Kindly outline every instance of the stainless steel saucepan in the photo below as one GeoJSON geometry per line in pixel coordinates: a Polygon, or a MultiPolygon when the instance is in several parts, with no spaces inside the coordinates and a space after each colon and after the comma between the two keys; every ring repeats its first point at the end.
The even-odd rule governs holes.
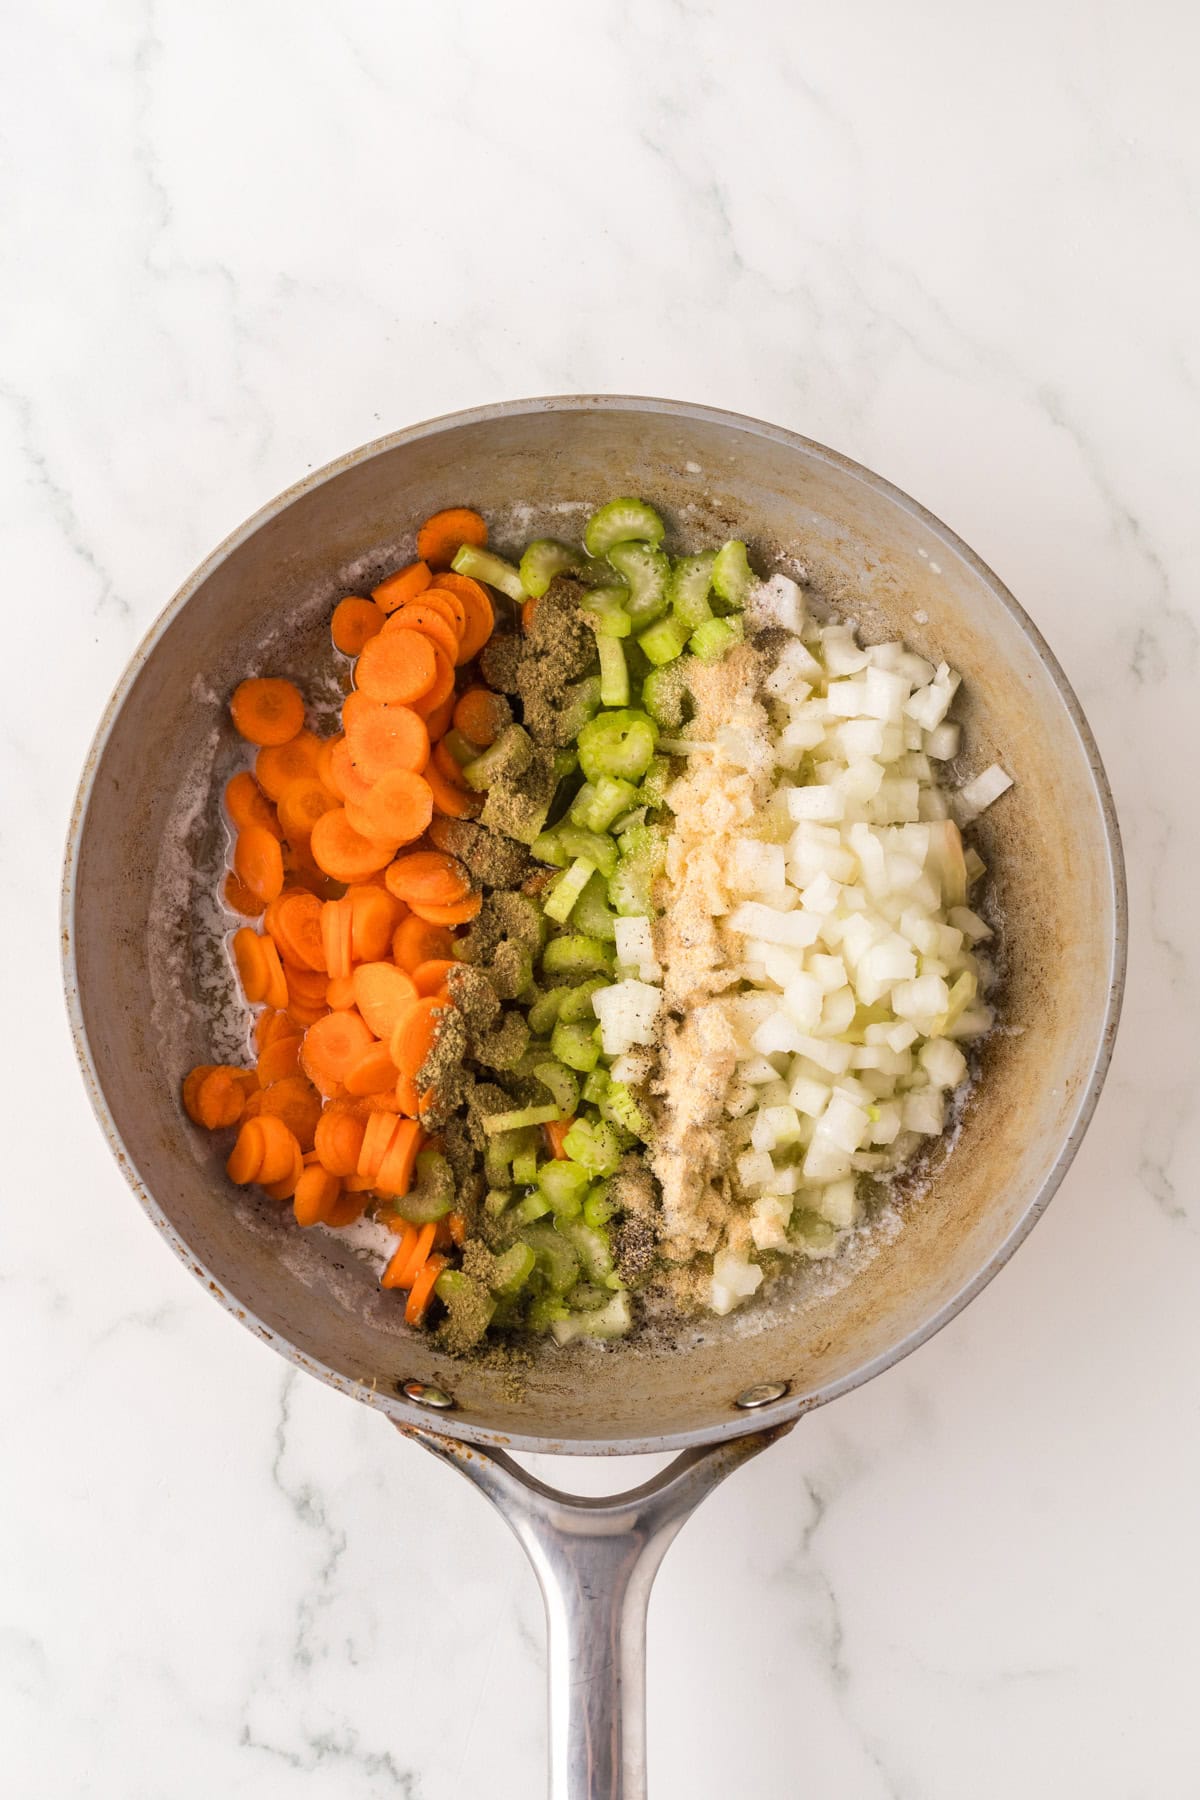
{"type": "Polygon", "coordinates": [[[293,1362],[367,1404],[470,1478],[499,1507],[532,1558],[545,1597],[550,1639],[551,1791],[556,1800],[633,1800],[644,1793],[644,1624],[649,1587],[666,1545],[707,1490],[805,1414],[899,1360],[950,1320],[1000,1268],[1046,1206],[1074,1155],[1099,1093],[1116,1028],[1126,951],[1123,872],[1113,804],[1093,739],[1064,675],[1034,626],[998,580],[947,527],[884,480],[814,442],[767,424],[697,406],[636,398],[582,396],[507,403],[431,421],[359,449],[280,496],[224,543],[185,584],[141,646],[104,716],[78,792],[65,873],[64,944],[71,1022],[90,1095],[115,1155],[156,1228],[224,1307],[293,1362]],[[891,633],[964,674],[961,714],[972,767],[1002,760],[1016,786],[977,828],[1002,928],[1004,1031],[993,1034],[952,1151],[937,1156],[926,1187],[905,1206],[903,1227],[837,1282],[802,1271],[755,1310],[641,1346],[546,1348],[518,1383],[486,1362],[454,1361],[407,1327],[373,1267],[323,1231],[300,1232],[273,1202],[232,1189],[222,1173],[223,1146],[196,1134],[180,1113],[179,1083],[189,1065],[212,1058],[212,1017],[229,1005],[232,983],[207,895],[220,853],[214,791],[236,756],[225,703],[248,669],[308,677],[326,654],[332,601],[412,555],[414,522],[447,503],[468,502],[510,529],[513,546],[535,534],[571,536],[594,505],[615,493],[644,494],[665,516],[674,541],[697,546],[744,535],[760,568],[797,556],[816,590],[876,637],[891,633]],[[505,1451],[679,1454],[647,1486],[609,1500],[583,1500],[533,1482],[505,1451]]]}

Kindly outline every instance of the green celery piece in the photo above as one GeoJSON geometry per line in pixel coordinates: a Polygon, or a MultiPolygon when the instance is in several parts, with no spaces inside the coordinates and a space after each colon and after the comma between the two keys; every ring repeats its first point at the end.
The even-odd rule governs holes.
{"type": "Polygon", "coordinates": [[[645,804],[634,808],[614,821],[613,828],[614,835],[619,837],[622,832],[645,822],[648,808],[645,804]]]}
{"type": "Polygon", "coordinates": [[[719,660],[744,637],[740,619],[715,618],[697,628],[689,640],[689,647],[701,662],[710,663],[719,660]]]}
{"type": "Polygon", "coordinates": [[[614,545],[608,552],[608,559],[628,584],[629,594],[624,607],[636,631],[647,626],[667,612],[669,604],[668,591],[670,576],[670,563],[665,553],[648,542],[624,542],[614,545]]]}
{"type": "Polygon", "coordinates": [[[602,1116],[611,1123],[645,1141],[648,1135],[649,1126],[627,1085],[610,1079],[606,1093],[599,1103],[602,1116]]]}
{"type": "Polygon", "coordinates": [[[565,988],[555,988],[539,995],[532,1004],[527,1015],[530,1028],[535,1037],[540,1038],[548,1037],[557,1021],[564,998],[570,990],[565,988]]]}
{"type": "Polygon", "coordinates": [[[580,1202],[592,1179],[586,1169],[570,1160],[556,1159],[543,1163],[539,1171],[538,1184],[553,1204],[572,1197],[580,1202]]]}
{"type": "Polygon", "coordinates": [[[681,558],[674,563],[669,584],[668,595],[672,610],[676,618],[691,631],[714,615],[708,601],[716,555],[712,550],[681,558]]]}
{"type": "Polygon", "coordinates": [[[465,1349],[481,1340],[487,1330],[495,1311],[495,1303],[482,1285],[459,1269],[445,1269],[438,1275],[434,1291],[446,1306],[457,1326],[456,1341],[458,1348],[465,1349]],[[471,1333],[469,1342],[462,1342],[464,1326],[471,1333]]]}
{"type": "Polygon", "coordinates": [[[660,620],[638,635],[638,643],[652,664],[658,668],[670,663],[679,657],[689,643],[689,628],[677,617],[671,616],[660,620]]]}
{"type": "Polygon", "coordinates": [[[606,1122],[578,1118],[564,1137],[563,1147],[570,1159],[579,1163],[592,1175],[602,1177],[614,1174],[621,1160],[622,1149],[614,1129],[606,1122]]]}
{"type": "Polygon", "coordinates": [[[599,676],[588,676],[565,687],[560,712],[560,719],[564,735],[573,740],[578,738],[580,732],[597,713],[601,704],[599,676]]]}
{"type": "Polygon", "coordinates": [[[544,1220],[523,1227],[519,1238],[534,1251],[552,1292],[559,1295],[566,1293],[574,1284],[578,1277],[580,1266],[579,1256],[570,1242],[560,1234],[555,1226],[544,1220]]]}
{"type": "Polygon", "coordinates": [[[565,868],[571,859],[560,839],[557,827],[538,835],[530,847],[530,853],[538,861],[559,868],[565,868]]]}
{"type": "Polygon", "coordinates": [[[665,530],[662,520],[645,501],[634,497],[619,497],[606,503],[589,519],[584,534],[584,544],[589,555],[595,557],[608,555],[614,546],[632,540],[641,540],[655,545],[661,542],[665,530]]]}
{"type": "Polygon", "coordinates": [[[511,1203],[513,1196],[512,1188],[508,1186],[496,1186],[488,1189],[483,1202],[484,1210],[490,1217],[497,1218],[504,1212],[511,1203]]]}
{"type": "Polygon", "coordinates": [[[532,597],[541,598],[557,575],[579,569],[583,559],[579,552],[570,546],[554,539],[537,539],[530,543],[522,556],[518,573],[525,592],[532,597]]]}
{"type": "Polygon", "coordinates": [[[712,571],[712,586],[718,597],[736,609],[742,609],[758,581],[749,565],[746,544],[738,539],[725,542],[716,556],[712,571]]]}
{"type": "Polygon", "coordinates": [[[443,735],[442,742],[460,768],[477,758],[481,753],[480,747],[469,740],[456,728],[452,728],[443,735]]]}
{"type": "Polygon", "coordinates": [[[644,774],[655,754],[658,734],[657,728],[648,715],[635,709],[622,709],[600,714],[582,727],[577,739],[581,767],[587,781],[598,782],[603,776],[635,782],[644,774]]]}
{"type": "MultiPolygon", "coordinates": [[[[615,942],[615,917],[608,903],[607,880],[599,868],[578,898],[572,913],[572,925],[581,933],[610,942],[615,942]]],[[[614,872],[617,865],[614,857],[614,872]]]]}
{"type": "Polygon", "coordinates": [[[604,706],[624,707],[630,700],[630,686],[628,668],[621,642],[617,637],[601,635],[597,639],[600,667],[601,701],[604,706]]]}
{"type": "Polygon", "coordinates": [[[558,924],[565,923],[572,911],[579,896],[596,870],[596,864],[580,855],[559,877],[543,902],[543,910],[548,917],[558,924]]]}
{"type": "Polygon", "coordinates": [[[691,659],[685,655],[675,660],[651,669],[643,680],[641,694],[642,706],[661,728],[669,732],[677,732],[685,722],[685,710],[691,699],[688,675],[691,659]]]}
{"type": "Polygon", "coordinates": [[[614,951],[601,940],[577,934],[567,934],[550,940],[543,952],[543,968],[547,974],[569,974],[581,976],[596,972],[610,974],[614,965],[614,951]]]}
{"type": "Polygon", "coordinates": [[[536,1252],[527,1244],[519,1241],[497,1258],[489,1284],[490,1292],[500,1295],[513,1295],[526,1286],[536,1264],[536,1252]]]}
{"type": "Polygon", "coordinates": [[[584,1199],[582,1217],[585,1224],[597,1230],[608,1225],[615,1212],[615,1207],[610,1197],[610,1183],[603,1182],[593,1186],[584,1199]]]}
{"type": "Polygon", "coordinates": [[[456,1192],[453,1174],[447,1159],[435,1151],[422,1151],[416,1157],[416,1180],[407,1194],[393,1200],[393,1209],[398,1216],[411,1223],[422,1224],[438,1220],[452,1210],[456,1192]]]}
{"type": "Polygon", "coordinates": [[[609,902],[618,916],[626,917],[633,916],[653,917],[654,913],[651,891],[653,876],[642,860],[624,857],[619,860],[617,870],[608,882],[609,902]]]}
{"type": "Polygon", "coordinates": [[[513,1160],[511,1167],[514,1184],[520,1186],[530,1186],[536,1181],[538,1162],[536,1150],[531,1149],[520,1153],[513,1160]]]}
{"type": "Polygon", "coordinates": [[[618,849],[614,840],[606,834],[590,831],[571,822],[565,822],[557,828],[556,834],[567,856],[573,858],[584,858],[592,862],[602,875],[609,875],[616,866],[618,849]]]}
{"type": "Polygon", "coordinates": [[[501,775],[519,775],[529,768],[533,760],[534,745],[527,732],[517,723],[505,728],[493,744],[464,766],[462,772],[464,779],[473,790],[482,791],[501,775]]]}
{"type": "Polygon", "coordinates": [[[563,998],[558,1017],[560,1024],[571,1024],[588,1023],[590,1030],[594,1017],[593,995],[610,983],[603,977],[592,977],[568,989],[562,990],[563,998]]]}
{"type": "Polygon", "coordinates": [[[518,1203],[513,1212],[513,1217],[519,1225],[524,1226],[544,1217],[551,1210],[549,1201],[539,1190],[535,1190],[518,1203]]]}
{"type": "Polygon", "coordinates": [[[544,1334],[562,1328],[569,1322],[568,1310],[563,1301],[549,1293],[536,1295],[530,1303],[524,1319],[525,1326],[531,1333],[544,1334]]]}
{"type": "Polygon", "coordinates": [[[551,1105],[539,1106],[530,1106],[512,1111],[487,1115],[483,1120],[484,1131],[490,1138],[502,1132],[518,1132],[527,1127],[540,1125],[554,1121],[558,1117],[557,1108],[551,1105]]]}
{"type": "Polygon", "coordinates": [[[561,1063],[554,1061],[540,1061],[533,1069],[534,1076],[550,1093],[556,1104],[560,1117],[567,1118],[573,1116],[579,1104],[579,1082],[574,1072],[561,1063]]]}
{"type": "Polygon", "coordinates": [[[594,1068],[599,1058],[599,1048],[591,1031],[582,1025],[561,1022],[555,1027],[551,1040],[551,1049],[555,1058],[569,1067],[584,1073],[594,1068]]]}
{"type": "Polygon", "coordinates": [[[572,823],[592,832],[605,833],[616,817],[629,809],[636,799],[637,791],[632,782],[603,775],[595,782],[587,781],[573,800],[569,815],[572,823]]]}
{"type": "Polygon", "coordinates": [[[582,1090],[582,1099],[588,1103],[598,1105],[607,1092],[610,1079],[607,1069],[598,1066],[586,1076],[582,1090]]]}
{"type": "Polygon", "coordinates": [[[613,1259],[607,1231],[590,1226],[580,1220],[569,1219],[561,1222],[557,1228],[577,1252],[585,1275],[589,1281],[604,1285],[613,1274],[613,1259]]]}
{"type": "Polygon", "coordinates": [[[599,640],[606,638],[620,639],[630,636],[634,625],[624,605],[629,593],[625,586],[610,585],[585,591],[580,604],[599,640]]]}
{"type": "Polygon", "coordinates": [[[628,1294],[623,1290],[614,1293],[603,1309],[599,1311],[578,1312],[556,1316],[547,1308],[547,1327],[561,1347],[579,1337],[591,1337],[603,1340],[612,1340],[626,1335],[632,1327],[632,1318],[628,1294]]]}
{"type": "MultiPolygon", "coordinates": [[[[541,1184],[541,1190],[549,1201],[556,1220],[571,1220],[581,1218],[583,1197],[588,1182],[584,1171],[584,1186],[580,1190],[565,1183],[550,1187],[541,1184]]],[[[558,1161],[543,1165],[548,1169],[562,1169],[569,1165],[558,1161]]]]}
{"type": "Polygon", "coordinates": [[[486,583],[498,589],[520,604],[529,597],[517,567],[491,552],[463,544],[454,558],[451,566],[454,571],[486,583]]]}

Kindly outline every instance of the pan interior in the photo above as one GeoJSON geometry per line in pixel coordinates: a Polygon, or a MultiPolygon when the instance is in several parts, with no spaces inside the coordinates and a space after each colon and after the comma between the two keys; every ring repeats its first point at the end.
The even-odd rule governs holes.
{"type": "Polygon", "coordinates": [[[399,1418],[426,1419],[398,1391],[411,1378],[450,1390],[458,1405],[438,1422],[453,1432],[543,1449],[636,1449],[748,1428],[765,1417],[735,1412],[733,1397],[759,1382],[788,1382],[783,1409],[815,1404],[915,1339],[983,1277],[1049,1197],[1064,1151],[1080,1134],[1111,1032],[1118,959],[1120,882],[1096,752],[1055,667],[997,582],[945,528],[877,479],[817,446],[767,426],[668,403],[588,400],[522,403],[432,424],[359,452],[271,507],[199,570],[143,647],[92,752],[68,880],[68,982],[94,1102],[152,1218],[191,1267],[240,1318],[312,1370],[399,1418]],[[858,622],[869,639],[891,634],[962,671],[967,771],[1001,760],[1017,784],[975,833],[991,875],[1004,952],[1003,1029],[991,1036],[951,1154],[939,1153],[923,1192],[835,1264],[812,1264],[765,1305],[682,1329],[673,1340],[544,1352],[527,1365],[453,1362],[403,1325],[393,1297],[379,1292],[376,1265],[322,1231],[296,1231],[287,1208],[231,1189],[222,1172],[223,1145],[190,1128],[177,1101],[181,1077],[194,1062],[243,1053],[243,1027],[209,889],[224,847],[214,796],[241,758],[224,703],[246,672],[291,674],[330,706],[337,702],[326,624],[334,600],[414,555],[413,526],[432,509],[464,500],[488,514],[501,552],[538,535],[574,537],[597,502],[620,492],[644,494],[666,516],[671,542],[690,548],[744,535],[760,568],[801,566],[818,595],[858,622]]]}

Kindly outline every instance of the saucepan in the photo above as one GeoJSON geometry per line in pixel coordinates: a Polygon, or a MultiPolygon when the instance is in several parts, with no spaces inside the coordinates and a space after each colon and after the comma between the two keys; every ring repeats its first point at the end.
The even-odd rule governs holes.
{"type": "Polygon", "coordinates": [[[550,1641],[551,1789],[557,1800],[632,1800],[645,1792],[644,1629],[649,1586],[667,1544],[704,1493],[811,1410],[858,1385],[923,1343],[983,1288],[1029,1231],[1063,1178],[1096,1103],[1116,1029],[1126,952],[1124,881],[1114,808],[1092,735],[1064,675],[1036,628],[992,572],[948,528],[882,478],[794,432],[701,406],[638,398],[575,396],[499,404],[424,423],[357,450],[281,495],[219,547],[182,588],[139,649],[109,706],[89,756],[73,818],[65,876],[64,957],[71,1022],[92,1101],[113,1151],[156,1229],[224,1307],[292,1362],[368,1405],[474,1482],[502,1512],[532,1558],[545,1597],[550,1641]],[[1001,761],[1016,785],[976,828],[999,938],[1001,1027],[990,1035],[952,1143],[941,1143],[879,1240],[835,1275],[813,1263],[744,1312],[607,1348],[549,1346],[520,1369],[444,1355],[378,1287],[377,1266],[324,1230],[299,1232],[276,1204],[229,1186],[221,1147],[186,1124],[179,1102],[180,1077],[238,1027],[210,895],[219,835],[212,798],[234,755],[225,702],[247,671],[310,676],[327,651],[330,605],[413,555],[413,524],[443,505],[465,501],[489,515],[498,547],[565,530],[611,493],[644,494],[664,515],[675,540],[699,547],[737,532],[759,567],[801,572],[815,594],[854,618],[868,639],[893,634],[964,674],[960,711],[973,768],[1001,761]],[[608,1499],[579,1499],[529,1478],[510,1452],[602,1454],[675,1451],[675,1461],[646,1486],[608,1499]]]}

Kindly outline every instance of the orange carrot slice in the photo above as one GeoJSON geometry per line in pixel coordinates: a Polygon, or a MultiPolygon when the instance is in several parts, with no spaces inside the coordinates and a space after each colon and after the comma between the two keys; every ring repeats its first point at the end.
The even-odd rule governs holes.
{"type": "Polygon", "coordinates": [[[401,704],[411,704],[429,692],[438,676],[437,653],[432,641],[417,631],[391,631],[381,632],[367,643],[356,664],[356,683],[359,691],[376,700],[401,704]]]}
{"type": "Polygon", "coordinates": [[[399,1019],[416,997],[416,990],[411,977],[404,971],[387,962],[376,961],[361,964],[355,969],[353,979],[358,1010],[366,1024],[379,1039],[388,1040],[399,1019]]]}
{"type": "Polygon", "coordinates": [[[310,1082],[302,1075],[282,1079],[261,1093],[260,1116],[272,1115],[281,1118],[297,1139],[303,1151],[312,1148],[316,1126],[321,1114],[321,1098],[310,1082]]]}
{"type": "Polygon", "coordinates": [[[395,845],[382,845],[364,837],[354,829],[347,819],[344,807],[338,807],[324,814],[314,825],[311,840],[312,853],[319,867],[333,879],[349,883],[358,881],[389,864],[395,845]]]}
{"type": "MultiPolygon", "coordinates": [[[[431,716],[439,713],[447,701],[452,701],[454,690],[454,667],[453,658],[434,645],[435,663],[435,678],[430,688],[422,695],[412,701],[413,708],[428,722],[431,716]]],[[[431,740],[437,737],[437,732],[430,731],[431,740]]],[[[420,636],[410,632],[409,636],[420,636]]],[[[396,637],[405,635],[397,632],[396,637]]]]}
{"type": "Polygon", "coordinates": [[[318,1163],[305,1167],[296,1188],[293,1203],[294,1216],[298,1225],[308,1227],[325,1222],[341,1193],[341,1180],[318,1163]]]}
{"type": "Polygon", "coordinates": [[[439,905],[411,902],[413,913],[429,923],[452,926],[469,923],[479,915],[482,903],[482,893],[475,893],[454,904],[439,905]]]}
{"type": "Polygon", "coordinates": [[[331,1111],[327,1108],[317,1125],[315,1135],[315,1148],[322,1165],[329,1173],[341,1177],[355,1175],[367,1122],[365,1118],[356,1113],[331,1111]]]}
{"type": "Polygon", "coordinates": [[[231,778],[224,791],[224,802],[231,821],[239,830],[250,825],[260,826],[279,836],[280,832],[274,809],[252,774],[242,771],[231,778]]]}
{"type": "Polygon", "coordinates": [[[290,681],[274,678],[258,678],[243,681],[234,691],[230,705],[234,725],[243,738],[260,746],[285,744],[302,729],[304,720],[304,702],[298,690],[290,681]]]}
{"type": "Polygon", "coordinates": [[[367,1121],[358,1160],[357,1173],[373,1182],[377,1177],[379,1169],[398,1124],[396,1115],[379,1110],[371,1114],[367,1121]]]}
{"type": "MultiPolygon", "coordinates": [[[[483,810],[484,795],[473,792],[447,779],[434,762],[423,771],[423,776],[429,786],[435,810],[444,817],[459,819],[478,817],[483,810]]],[[[431,717],[429,724],[434,725],[431,717]]]]}
{"type": "Polygon", "coordinates": [[[457,666],[462,666],[476,656],[489,639],[494,628],[494,608],[486,588],[475,579],[451,572],[437,577],[437,587],[453,593],[462,606],[465,615],[456,660],[457,666]]]}
{"type": "Polygon", "coordinates": [[[485,686],[473,686],[458,696],[453,717],[455,728],[472,743],[484,748],[493,744],[510,719],[510,710],[507,703],[485,686]]]}
{"type": "Polygon", "coordinates": [[[417,561],[391,575],[372,591],[372,597],[385,614],[390,613],[409,600],[414,598],[431,584],[432,572],[425,562],[417,561]]]}
{"type": "Polygon", "coordinates": [[[364,1097],[387,1089],[394,1091],[398,1076],[398,1072],[390,1057],[387,1046],[381,1042],[369,1045],[346,1071],[344,1084],[348,1093],[357,1097],[364,1097]]]}
{"type": "Polygon", "coordinates": [[[226,1172],[230,1180],[238,1185],[247,1185],[257,1179],[266,1152],[262,1119],[252,1119],[243,1124],[226,1164],[226,1172]]]}
{"type": "Polygon", "coordinates": [[[417,1154],[426,1136],[419,1123],[413,1119],[403,1118],[398,1121],[376,1176],[376,1186],[379,1192],[401,1197],[409,1192],[417,1154]]]}
{"type": "Polygon", "coordinates": [[[412,972],[412,978],[418,997],[427,997],[438,994],[445,988],[448,975],[460,965],[452,958],[430,958],[418,965],[412,972]]]}
{"type": "Polygon", "coordinates": [[[371,840],[402,845],[413,842],[428,828],[433,816],[433,797],[428,783],[421,775],[404,770],[396,769],[381,777],[374,784],[370,795],[361,808],[362,820],[368,827],[371,840]]]}
{"type": "Polygon", "coordinates": [[[449,959],[453,942],[450,931],[445,928],[429,924],[413,915],[401,921],[393,936],[392,945],[393,958],[398,966],[411,974],[422,964],[433,959],[449,959]]]}
{"type": "Polygon", "coordinates": [[[263,1153],[255,1178],[260,1184],[267,1187],[286,1178],[301,1153],[297,1139],[282,1119],[274,1115],[261,1116],[252,1123],[257,1126],[262,1139],[263,1153]]]}
{"type": "Polygon", "coordinates": [[[266,746],[260,750],[255,763],[255,775],[259,785],[271,800],[278,802],[285,788],[293,781],[316,776],[321,748],[320,740],[310,731],[302,730],[284,744],[266,746]]]}
{"type": "Polygon", "coordinates": [[[417,772],[424,768],[430,753],[429,733],[425,720],[410,707],[370,702],[365,706],[356,709],[346,727],[347,756],[357,779],[344,797],[364,804],[367,796],[358,784],[369,784],[396,770],[417,772]]]}
{"type": "Polygon", "coordinates": [[[278,819],[285,836],[293,845],[309,843],[313,827],[318,818],[337,804],[337,799],[316,776],[291,781],[283,791],[278,801],[278,819]]]}
{"type": "Polygon", "coordinates": [[[270,969],[266,959],[262,937],[249,927],[242,927],[234,934],[232,945],[236,965],[245,997],[250,1004],[256,1004],[265,999],[270,979],[270,969]]]}
{"type": "Polygon", "coordinates": [[[396,1022],[389,1039],[391,1058],[403,1075],[414,1079],[424,1064],[436,1040],[441,1018],[446,1009],[443,1002],[430,997],[413,1000],[396,1022]]]}
{"type": "Polygon", "coordinates": [[[322,1092],[328,1093],[344,1082],[345,1074],[372,1042],[372,1034],[364,1020],[354,1011],[329,1012],[311,1026],[306,1034],[301,1055],[302,1064],[309,1077],[322,1092]]]}
{"type": "Polygon", "coordinates": [[[390,633],[406,630],[415,630],[427,636],[454,663],[458,652],[460,638],[445,616],[433,608],[419,601],[402,606],[388,618],[386,629],[390,633]]]}
{"type": "Polygon", "coordinates": [[[447,1265],[447,1258],[437,1253],[430,1255],[412,1282],[405,1307],[405,1322],[412,1327],[419,1327],[423,1324],[438,1276],[447,1265]]]}
{"type": "Polygon", "coordinates": [[[478,548],[486,547],[488,536],[486,523],[480,514],[465,506],[440,510],[424,522],[417,534],[417,555],[433,569],[448,569],[459,549],[466,543],[478,548]]]}
{"type": "Polygon", "coordinates": [[[236,874],[231,871],[226,876],[223,884],[222,895],[225,905],[244,918],[257,917],[263,913],[265,904],[260,898],[249,890],[236,874]]]}
{"type": "Polygon", "coordinates": [[[446,852],[435,850],[419,850],[399,857],[387,869],[385,878],[389,891],[410,905],[414,903],[451,904],[461,900],[470,892],[471,876],[463,864],[446,852]]]}
{"type": "Polygon", "coordinates": [[[350,888],[346,896],[352,907],[351,951],[354,961],[369,962],[381,960],[387,955],[402,906],[384,887],[372,884],[360,884],[350,888]]]}
{"type": "Polygon", "coordinates": [[[331,636],[335,648],[347,656],[356,657],[367,642],[383,628],[385,615],[373,599],[366,599],[356,596],[346,596],[334,608],[331,621],[331,636]]]}
{"type": "Polygon", "coordinates": [[[269,902],[282,891],[284,877],[282,855],[278,838],[264,827],[249,824],[240,831],[236,840],[233,860],[235,873],[243,884],[260,899],[269,902]]]}
{"type": "MultiPolygon", "coordinates": [[[[284,894],[268,909],[267,928],[281,953],[291,963],[322,976],[319,988],[314,984],[306,993],[304,983],[298,984],[301,996],[312,1001],[324,999],[324,979],[327,972],[322,933],[323,903],[306,890],[293,890],[284,894]]],[[[292,981],[288,991],[295,989],[297,984],[292,981]]]]}

